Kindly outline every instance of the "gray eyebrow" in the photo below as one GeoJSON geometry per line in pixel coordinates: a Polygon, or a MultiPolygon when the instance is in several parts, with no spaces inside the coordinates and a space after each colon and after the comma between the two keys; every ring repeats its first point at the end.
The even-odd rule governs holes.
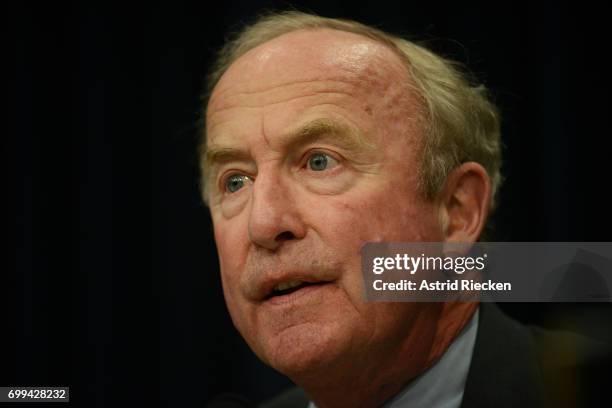
{"type": "MultiPolygon", "coordinates": [[[[351,151],[358,150],[371,149],[373,146],[367,143],[362,136],[350,127],[340,123],[326,119],[316,119],[285,135],[280,138],[282,144],[288,146],[303,144],[317,140],[323,139],[341,144],[343,148],[351,151]]],[[[204,151],[204,168],[209,169],[220,164],[232,161],[249,159],[249,154],[245,151],[240,149],[225,147],[219,147],[211,146],[204,151]]]]}
{"type": "Polygon", "coordinates": [[[322,139],[332,142],[336,142],[346,149],[350,151],[364,150],[372,147],[370,144],[366,143],[362,135],[351,127],[341,123],[327,119],[316,119],[300,127],[297,131],[289,133],[290,134],[280,139],[286,139],[286,145],[306,144],[308,142],[322,139]]]}

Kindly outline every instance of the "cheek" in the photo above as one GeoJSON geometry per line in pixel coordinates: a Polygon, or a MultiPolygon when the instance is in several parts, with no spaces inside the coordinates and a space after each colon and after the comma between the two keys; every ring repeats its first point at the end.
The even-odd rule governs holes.
{"type": "MultiPolygon", "coordinates": [[[[251,323],[247,317],[250,313],[249,307],[244,298],[241,288],[241,283],[244,278],[243,273],[246,257],[246,253],[240,245],[243,241],[240,238],[239,229],[221,224],[219,227],[215,226],[215,239],[218,253],[224,299],[233,323],[236,328],[248,342],[251,337],[252,330],[251,323]]],[[[233,224],[230,221],[225,224],[233,224]]]]}
{"type": "Polygon", "coordinates": [[[403,192],[396,194],[391,194],[386,191],[377,191],[357,196],[343,196],[331,201],[326,209],[319,210],[321,222],[328,234],[332,234],[346,244],[353,242],[358,251],[365,242],[403,242],[430,240],[434,238],[432,234],[432,216],[433,206],[410,198],[410,194],[403,192]]]}
{"type": "Polygon", "coordinates": [[[222,272],[234,273],[234,271],[240,270],[240,266],[245,263],[248,247],[248,239],[246,225],[246,220],[242,217],[235,217],[231,219],[226,219],[222,217],[213,217],[214,236],[222,272]]]}
{"type": "Polygon", "coordinates": [[[228,307],[233,316],[234,310],[238,304],[241,275],[241,271],[244,270],[247,254],[242,231],[239,225],[240,219],[233,219],[228,221],[223,220],[214,222],[214,234],[218,255],[224,294],[228,307]]]}

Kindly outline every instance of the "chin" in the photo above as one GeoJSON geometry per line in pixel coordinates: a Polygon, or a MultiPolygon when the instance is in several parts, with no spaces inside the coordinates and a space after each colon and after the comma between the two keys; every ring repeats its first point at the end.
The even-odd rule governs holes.
{"type": "Polygon", "coordinates": [[[343,348],[341,337],[330,328],[310,323],[305,323],[284,330],[270,339],[267,343],[264,361],[277,370],[290,378],[306,376],[312,374],[316,374],[330,367],[339,355],[343,348]]]}

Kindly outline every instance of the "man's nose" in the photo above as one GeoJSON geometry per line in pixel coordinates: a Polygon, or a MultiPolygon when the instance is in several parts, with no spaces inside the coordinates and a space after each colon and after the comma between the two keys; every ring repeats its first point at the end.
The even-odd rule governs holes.
{"type": "Polygon", "coordinates": [[[304,224],[294,200],[294,190],[288,186],[289,180],[283,180],[278,176],[268,176],[260,174],[256,179],[252,188],[252,197],[249,222],[249,239],[256,245],[272,250],[276,250],[286,242],[290,240],[303,238],[305,231],[304,224]]]}

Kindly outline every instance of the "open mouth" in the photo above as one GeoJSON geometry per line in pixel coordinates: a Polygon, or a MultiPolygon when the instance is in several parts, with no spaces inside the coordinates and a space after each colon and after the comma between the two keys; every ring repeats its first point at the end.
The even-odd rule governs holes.
{"type": "Polygon", "coordinates": [[[272,292],[266,296],[265,300],[267,300],[276,297],[288,295],[305,288],[315,286],[320,286],[328,282],[321,281],[319,282],[306,282],[298,280],[294,280],[292,281],[284,282],[280,284],[273,288],[272,292]]]}

